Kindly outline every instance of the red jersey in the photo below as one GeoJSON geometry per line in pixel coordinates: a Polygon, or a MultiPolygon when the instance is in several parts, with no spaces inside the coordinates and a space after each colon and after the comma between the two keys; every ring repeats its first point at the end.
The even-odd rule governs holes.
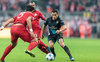
{"type": "Polygon", "coordinates": [[[41,27],[39,25],[39,19],[41,18],[43,20],[47,19],[42,15],[43,14],[39,11],[35,10],[33,13],[34,17],[34,21],[32,21],[32,27],[34,31],[37,27],[37,29],[41,29],[41,27]]]}
{"type": "Polygon", "coordinates": [[[15,20],[14,23],[14,24],[18,23],[22,23],[26,28],[27,23],[26,20],[29,16],[33,17],[33,14],[32,13],[27,11],[28,12],[22,12],[18,15],[12,18],[15,20]]]}

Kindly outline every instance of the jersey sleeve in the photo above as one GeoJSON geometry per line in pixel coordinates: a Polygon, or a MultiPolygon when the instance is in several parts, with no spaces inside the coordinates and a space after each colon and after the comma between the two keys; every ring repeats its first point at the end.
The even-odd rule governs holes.
{"type": "Polygon", "coordinates": [[[46,19],[44,15],[40,12],[39,15],[40,18],[45,21],[46,19]]]}
{"type": "Polygon", "coordinates": [[[13,16],[14,22],[17,18],[17,17],[16,15],[14,18],[13,16]]]}
{"type": "Polygon", "coordinates": [[[64,22],[65,21],[60,20],[60,24],[61,26],[65,25],[64,22]]]}
{"type": "Polygon", "coordinates": [[[48,24],[48,18],[44,23],[45,26],[49,25],[48,24]]]}
{"type": "Polygon", "coordinates": [[[33,16],[32,13],[26,13],[25,17],[26,15],[26,19],[29,17],[31,17],[32,20],[34,20],[32,16],[33,16]]]}

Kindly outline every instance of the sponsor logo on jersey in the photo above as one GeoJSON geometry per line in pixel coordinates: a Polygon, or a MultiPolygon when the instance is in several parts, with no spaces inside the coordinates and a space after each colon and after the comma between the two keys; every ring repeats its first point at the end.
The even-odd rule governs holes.
{"type": "Polygon", "coordinates": [[[33,21],[35,19],[33,16],[33,21]]]}
{"type": "Polygon", "coordinates": [[[56,21],[57,25],[59,22],[60,21],[56,21]]]}

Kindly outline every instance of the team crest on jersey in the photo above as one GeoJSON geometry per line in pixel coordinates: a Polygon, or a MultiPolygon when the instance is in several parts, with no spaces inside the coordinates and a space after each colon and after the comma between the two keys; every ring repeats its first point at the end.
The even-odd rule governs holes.
{"type": "Polygon", "coordinates": [[[37,16],[37,14],[34,15],[37,16]]]}
{"type": "Polygon", "coordinates": [[[60,21],[56,21],[57,25],[59,22],[60,21]]]}

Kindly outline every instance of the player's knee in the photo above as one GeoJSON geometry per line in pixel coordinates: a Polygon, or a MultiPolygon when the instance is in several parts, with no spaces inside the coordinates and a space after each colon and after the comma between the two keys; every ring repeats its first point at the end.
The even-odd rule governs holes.
{"type": "Polygon", "coordinates": [[[63,49],[65,45],[62,43],[60,43],[60,45],[63,49]]]}
{"type": "Polygon", "coordinates": [[[54,47],[54,45],[53,41],[49,41],[49,47],[52,48],[54,47]]]}
{"type": "Polygon", "coordinates": [[[49,44],[49,47],[52,48],[54,47],[54,44],[49,44]]]}
{"type": "Polygon", "coordinates": [[[17,45],[17,43],[13,43],[11,44],[13,48],[17,45]]]}

